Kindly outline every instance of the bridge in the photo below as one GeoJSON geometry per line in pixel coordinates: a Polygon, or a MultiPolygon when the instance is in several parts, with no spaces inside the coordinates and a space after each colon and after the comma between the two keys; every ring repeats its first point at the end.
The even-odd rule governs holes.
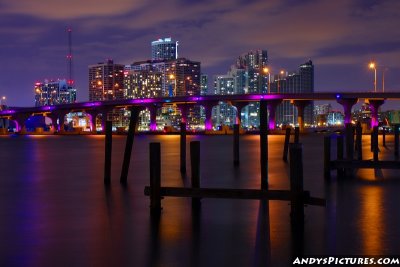
{"type": "Polygon", "coordinates": [[[157,109],[166,104],[176,104],[182,114],[182,122],[186,123],[188,108],[195,106],[203,106],[205,109],[205,131],[212,131],[212,108],[222,101],[228,103],[236,108],[236,119],[239,124],[242,107],[243,108],[252,102],[260,102],[260,115],[264,110],[268,110],[268,125],[269,129],[275,129],[275,112],[278,105],[285,100],[289,100],[298,109],[298,122],[301,132],[304,128],[304,108],[314,100],[333,100],[342,105],[344,113],[344,119],[345,123],[351,122],[351,108],[361,99],[367,100],[370,106],[372,118],[371,126],[376,126],[378,123],[378,109],[387,99],[394,100],[400,99],[400,92],[322,92],[317,92],[313,93],[295,93],[263,94],[221,95],[185,96],[159,98],[137,99],[129,99],[106,101],[85,102],[36,107],[11,107],[6,110],[0,111],[0,118],[7,119],[15,122],[17,131],[22,133],[26,132],[26,120],[33,115],[42,115],[50,118],[55,131],[64,132],[64,127],[60,124],[64,122],[65,115],[71,112],[85,112],[89,117],[92,132],[96,132],[95,121],[97,115],[102,114],[102,129],[105,130],[106,114],[116,109],[127,109],[135,111],[140,111],[146,109],[150,110],[150,131],[156,131],[156,119],[157,109]]]}

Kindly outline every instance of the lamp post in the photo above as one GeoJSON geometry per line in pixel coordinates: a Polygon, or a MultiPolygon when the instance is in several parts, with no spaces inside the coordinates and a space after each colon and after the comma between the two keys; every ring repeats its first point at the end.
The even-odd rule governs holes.
{"type": "Polygon", "coordinates": [[[374,70],[374,92],[376,92],[377,82],[377,75],[376,64],[373,62],[372,62],[369,64],[369,68],[374,70]]]}
{"type": "Polygon", "coordinates": [[[270,93],[270,80],[271,74],[269,68],[265,67],[264,66],[263,71],[266,75],[268,72],[268,93],[270,93]]]}
{"type": "Polygon", "coordinates": [[[382,72],[382,92],[386,91],[385,90],[385,72],[389,69],[385,68],[384,68],[382,72]]]}
{"type": "Polygon", "coordinates": [[[281,70],[278,76],[278,93],[280,93],[280,83],[281,75],[285,74],[284,73],[284,70],[281,70]]]}

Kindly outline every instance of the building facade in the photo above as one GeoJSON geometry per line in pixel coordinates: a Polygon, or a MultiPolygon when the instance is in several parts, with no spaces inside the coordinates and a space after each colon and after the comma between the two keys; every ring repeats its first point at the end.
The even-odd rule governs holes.
{"type": "Polygon", "coordinates": [[[113,60],[107,60],[106,62],[93,65],[89,65],[89,101],[98,101],[109,100],[124,99],[124,65],[118,64],[114,64],[113,60]]]}
{"type": "Polygon", "coordinates": [[[76,89],[72,88],[67,84],[67,80],[63,79],[58,81],[50,80],[46,80],[43,82],[39,82],[35,83],[34,89],[35,95],[35,106],[41,106],[63,104],[72,103],[76,103],[76,89]]]}
{"type": "Polygon", "coordinates": [[[177,41],[173,41],[172,38],[165,38],[163,39],[159,39],[155,41],[151,42],[151,59],[154,60],[173,60],[178,58],[178,43],[177,41]]]}

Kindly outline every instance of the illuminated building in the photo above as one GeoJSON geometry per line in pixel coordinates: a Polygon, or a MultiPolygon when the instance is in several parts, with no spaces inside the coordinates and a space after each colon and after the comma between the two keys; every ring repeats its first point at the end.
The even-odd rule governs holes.
{"type": "Polygon", "coordinates": [[[163,39],[159,39],[155,41],[151,42],[151,59],[154,60],[173,60],[178,58],[178,52],[177,47],[178,49],[178,43],[177,41],[173,41],[172,38],[165,38],[163,39]]]}
{"type": "Polygon", "coordinates": [[[35,83],[34,89],[35,97],[35,106],[39,106],[52,105],[72,103],[76,102],[76,89],[72,88],[67,84],[67,80],[63,79],[64,80],[59,80],[55,81],[51,80],[46,80],[43,82],[39,82],[35,83]]]}
{"type": "Polygon", "coordinates": [[[327,122],[328,126],[339,126],[344,124],[344,116],[342,112],[336,111],[332,111],[327,114],[327,122]]]}
{"type": "MultiPolygon", "coordinates": [[[[282,75],[280,74],[275,76],[273,81],[271,81],[271,93],[310,93],[314,92],[314,67],[310,59],[307,63],[301,64],[298,71],[286,72],[282,75]]],[[[279,124],[286,125],[290,124],[295,125],[297,124],[297,108],[292,104],[288,101],[284,100],[277,108],[276,113],[276,123],[279,124]]],[[[304,108],[304,121],[306,125],[310,125],[314,123],[313,116],[314,107],[313,102],[304,108]]]]}
{"type": "Polygon", "coordinates": [[[145,70],[132,70],[124,72],[124,87],[126,91],[125,97],[134,99],[135,98],[151,98],[162,97],[162,77],[163,77],[162,73],[157,71],[149,70],[143,69],[145,70]]]}
{"type": "Polygon", "coordinates": [[[108,60],[104,63],[100,63],[93,65],[89,65],[89,101],[98,101],[109,100],[124,99],[124,91],[123,87],[124,79],[124,65],[118,64],[114,64],[112,60],[108,60]]]}
{"type": "Polygon", "coordinates": [[[171,60],[151,61],[153,60],[135,62],[126,68],[135,71],[149,71],[161,73],[161,96],[169,97],[177,96],[200,95],[200,75],[201,69],[200,62],[191,61],[185,58],[180,58],[178,59],[171,60]]]}
{"type": "Polygon", "coordinates": [[[201,74],[200,83],[200,94],[203,95],[208,95],[208,75],[204,74],[201,74]]]}

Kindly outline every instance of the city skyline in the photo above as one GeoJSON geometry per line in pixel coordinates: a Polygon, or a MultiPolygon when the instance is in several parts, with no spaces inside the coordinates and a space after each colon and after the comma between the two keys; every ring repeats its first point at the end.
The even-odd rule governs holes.
{"type": "Polygon", "coordinates": [[[315,65],[315,91],[373,91],[373,73],[368,67],[369,60],[376,60],[378,68],[378,91],[382,86],[382,72],[385,68],[385,91],[400,89],[394,73],[400,70],[398,59],[400,54],[399,36],[395,34],[399,19],[396,13],[400,6],[396,1],[327,1],[296,3],[292,1],[226,1],[222,3],[186,1],[165,1],[154,6],[151,2],[133,1],[119,1],[111,3],[96,0],[95,8],[92,1],[78,4],[78,0],[63,4],[58,1],[45,1],[38,3],[23,0],[18,2],[2,1],[0,13],[3,27],[0,33],[0,47],[3,61],[0,79],[0,96],[7,96],[7,104],[15,106],[34,106],[34,83],[46,79],[68,78],[68,65],[66,57],[68,53],[67,28],[72,27],[73,59],[74,75],[78,101],[88,100],[87,72],[88,66],[109,58],[120,64],[130,64],[135,61],[146,60],[151,57],[150,43],[160,38],[171,37],[179,42],[179,56],[202,62],[202,72],[211,76],[226,72],[238,56],[251,50],[266,49],[270,56],[271,73],[276,73],[281,69],[292,70],[297,68],[298,64],[311,58],[315,65]]]}

